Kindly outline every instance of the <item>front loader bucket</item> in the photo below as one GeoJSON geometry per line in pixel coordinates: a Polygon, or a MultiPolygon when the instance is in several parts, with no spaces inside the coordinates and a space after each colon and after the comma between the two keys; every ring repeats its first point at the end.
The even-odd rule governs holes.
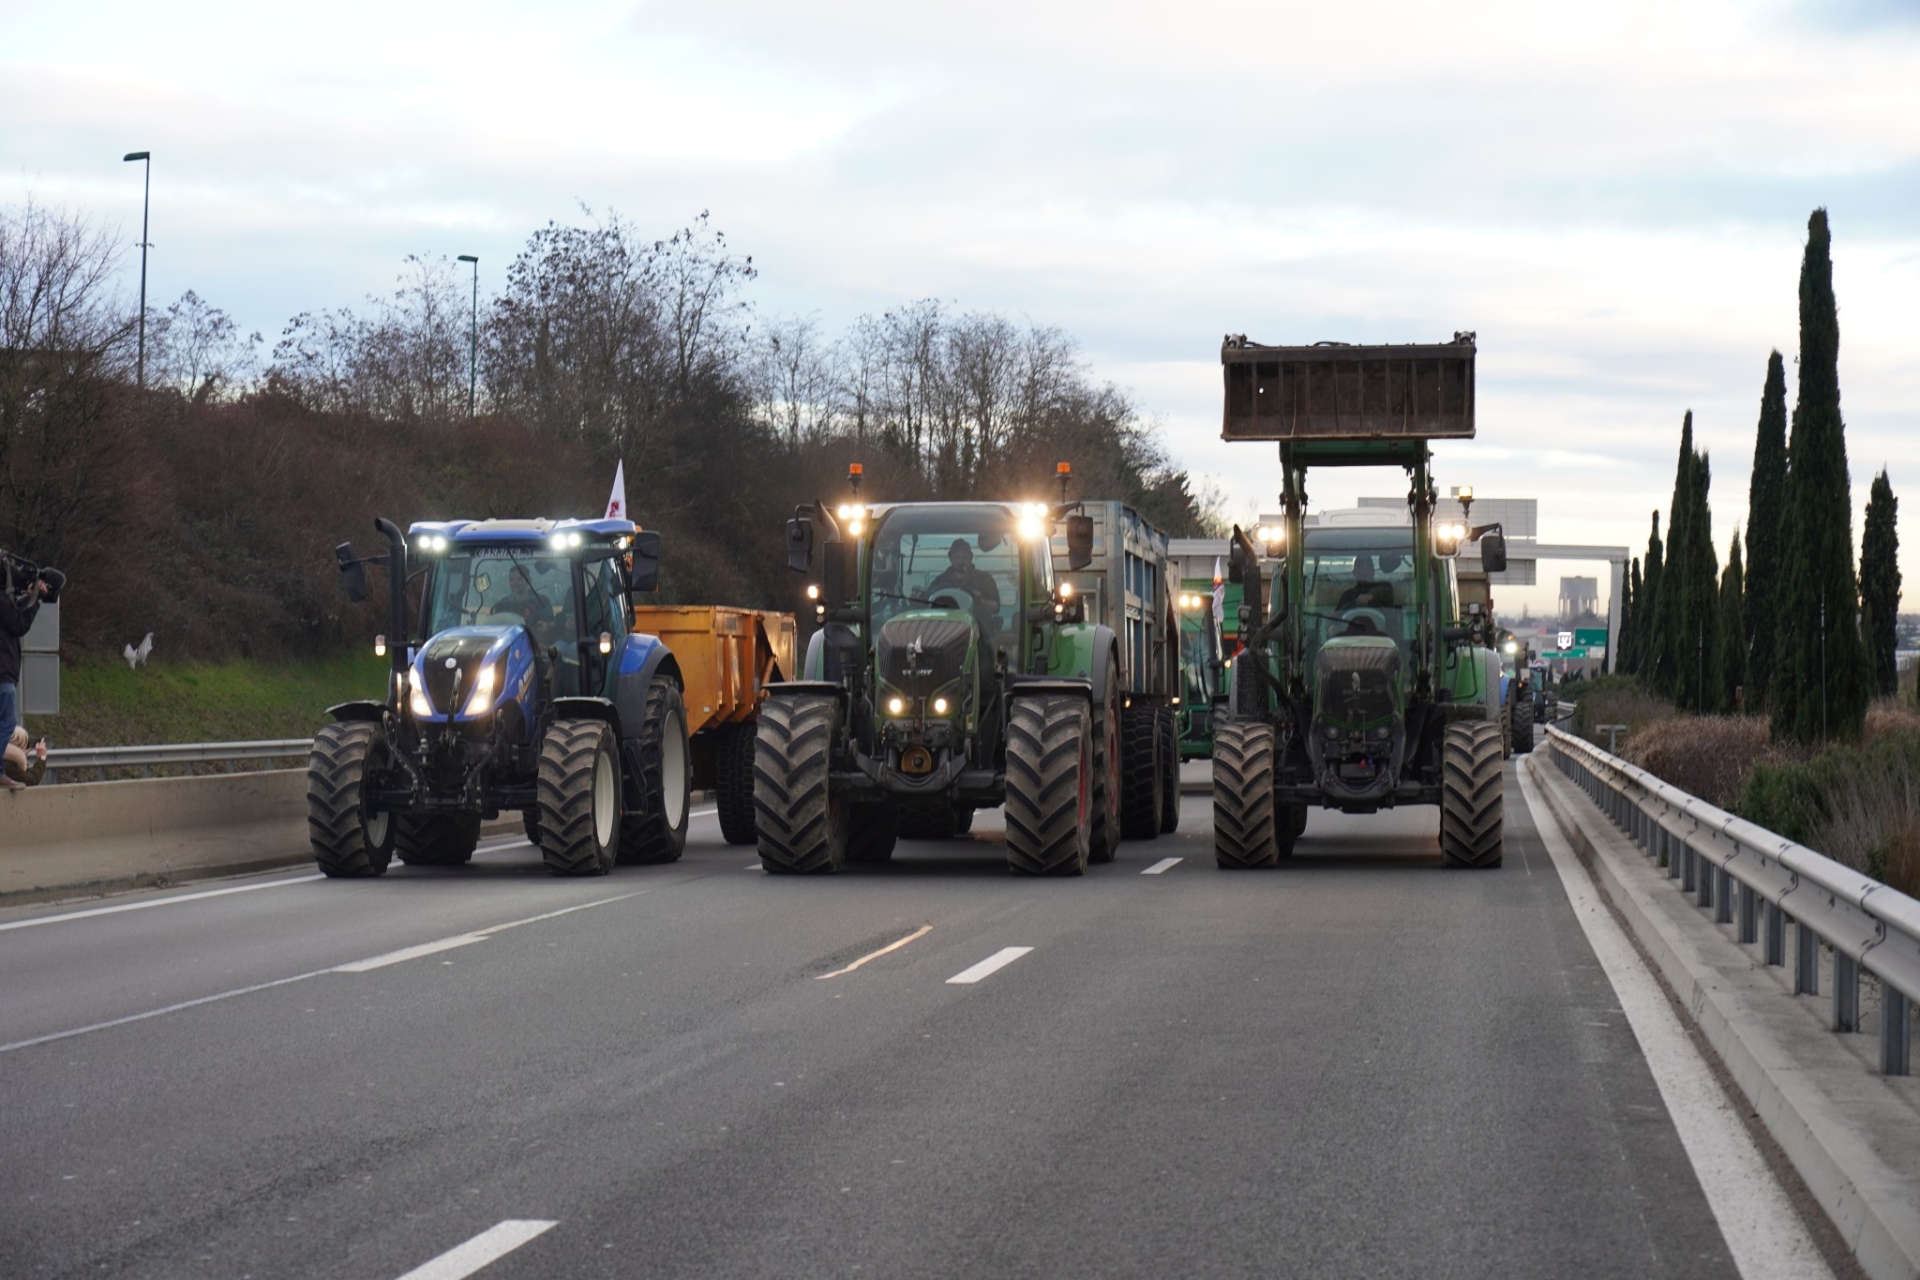
{"type": "Polygon", "coordinates": [[[1248,343],[1244,336],[1230,336],[1222,348],[1225,402],[1222,439],[1233,441],[1263,440],[1352,442],[1427,439],[1471,439],[1474,435],[1474,335],[1462,332],[1452,343],[1433,345],[1366,345],[1324,344],[1300,347],[1262,346],[1248,343]]]}

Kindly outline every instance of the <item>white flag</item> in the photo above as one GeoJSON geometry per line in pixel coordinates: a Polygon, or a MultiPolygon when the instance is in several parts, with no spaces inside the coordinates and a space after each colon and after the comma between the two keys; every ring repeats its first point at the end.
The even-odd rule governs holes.
{"type": "Polygon", "coordinates": [[[615,476],[605,517],[609,519],[629,519],[624,478],[624,460],[617,463],[615,476]]]}
{"type": "Polygon", "coordinates": [[[1213,612],[1217,626],[1224,624],[1224,615],[1225,586],[1221,558],[1217,556],[1214,568],[1212,596],[1213,612]]]}

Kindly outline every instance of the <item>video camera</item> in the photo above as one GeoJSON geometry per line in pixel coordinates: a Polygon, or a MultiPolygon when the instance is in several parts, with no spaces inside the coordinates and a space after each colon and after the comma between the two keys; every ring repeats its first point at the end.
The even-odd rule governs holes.
{"type": "Polygon", "coordinates": [[[43,603],[56,604],[67,579],[63,572],[55,568],[43,567],[12,552],[0,550],[0,572],[4,572],[7,590],[17,607],[25,607],[33,602],[33,587],[36,582],[45,583],[46,591],[39,598],[43,603]]]}

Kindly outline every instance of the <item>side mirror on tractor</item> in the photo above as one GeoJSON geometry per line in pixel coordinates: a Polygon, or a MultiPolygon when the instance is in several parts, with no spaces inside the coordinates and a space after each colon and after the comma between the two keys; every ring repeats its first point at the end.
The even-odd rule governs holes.
{"type": "Polygon", "coordinates": [[[369,589],[364,567],[350,542],[344,542],[335,547],[334,551],[342,576],[343,585],[352,603],[362,603],[369,597],[369,589]]]}
{"type": "Polygon", "coordinates": [[[1489,573],[1501,573],[1507,569],[1507,550],[1503,531],[1496,527],[1482,535],[1480,542],[1481,559],[1483,570],[1489,573]]]}
{"type": "Polygon", "coordinates": [[[1073,570],[1084,569],[1091,565],[1093,559],[1094,521],[1091,516],[1081,514],[1067,517],[1065,522],[1068,551],[1068,567],[1073,570]]]}
{"type": "Polygon", "coordinates": [[[811,568],[813,537],[811,521],[803,517],[795,517],[786,523],[786,542],[788,562],[790,570],[801,573],[809,572],[811,568]]]}
{"type": "Polygon", "coordinates": [[[639,531],[635,535],[632,551],[632,567],[629,577],[629,589],[634,592],[649,593],[658,590],[662,537],[658,531],[639,531]]]}

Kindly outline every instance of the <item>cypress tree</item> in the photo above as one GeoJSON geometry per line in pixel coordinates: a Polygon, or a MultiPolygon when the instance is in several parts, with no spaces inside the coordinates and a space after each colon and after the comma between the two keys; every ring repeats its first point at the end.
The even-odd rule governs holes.
{"type": "Polygon", "coordinates": [[[1690,686],[1684,677],[1694,660],[1694,633],[1691,625],[1688,574],[1691,504],[1695,488],[1692,474],[1695,461],[1691,410],[1685,414],[1668,521],[1668,556],[1653,603],[1647,670],[1653,690],[1679,704],[1683,690],[1690,686]]]}
{"type": "Polygon", "coordinates": [[[1860,567],[1862,631],[1869,657],[1874,693],[1889,697],[1897,691],[1896,630],[1901,578],[1898,567],[1897,502],[1885,468],[1872,482],[1870,500],[1866,511],[1860,567]]]}
{"type": "Polygon", "coordinates": [[[1658,598],[1661,580],[1664,575],[1664,550],[1660,530],[1660,514],[1656,509],[1651,516],[1652,526],[1645,563],[1641,601],[1636,622],[1635,651],[1636,672],[1645,680],[1651,680],[1654,637],[1654,601],[1658,598]]]}
{"type": "Polygon", "coordinates": [[[1631,561],[1626,583],[1624,604],[1618,641],[1621,647],[1620,655],[1616,667],[1621,673],[1632,674],[1638,670],[1638,653],[1636,641],[1640,610],[1643,606],[1644,593],[1640,557],[1634,557],[1631,561]]]}
{"type": "Polygon", "coordinates": [[[1769,686],[1773,734],[1809,744],[1828,737],[1857,738],[1862,729],[1870,690],[1868,664],[1858,628],[1859,597],[1852,552],[1850,487],[1837,373],[1839,337],[1826,210],[1817,208],[1811,216],[1799,287],[1800,342],[1798,391],[1791,423],[1781,562],[1776,660],[1769,686]]]}
{"type": "Polygon", "coordinates": [[[1779,581],[1787,460],[1787,418],[1784,361],[1777,349],[1770,353],[1758,422],[1749,494],[1745,587],[1749,685],[1746,702],[1749,710],[1761,710],[1767,705],[1768,689],[1777,651],[1779,581]]]}
{"type": "Polygon", "coordinates": [[[1718,634],[1720,571],[1711,531],[1710,490],[1710,459],[1704,453],[1695,455],[1691,470],[1692,491],[1689,503],[1685,591],[1687,627],[1691,630],[1689,666],[1683,666],[1679,705],[1705,713],[1720,710],[1723,681],[1721,654],[1718,634]]]}
{"type": "Polygon", "coordinates": [[[1741,537],[1737,529],[1733,535],[1727,567],[1721,578],[1719,597],[1719,635],[1721,679],[1721,709],[1730,712],[1745,711],[1745,689],[1748,679],[1747,625],[1745,619],[1745,592],[1741,537]]]}

